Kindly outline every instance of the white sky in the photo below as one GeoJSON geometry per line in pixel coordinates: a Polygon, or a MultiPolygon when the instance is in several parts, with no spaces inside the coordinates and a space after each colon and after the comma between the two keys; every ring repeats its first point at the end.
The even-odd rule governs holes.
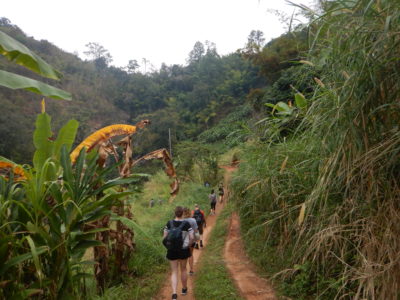
{"type": "MultiPolygon", "coordinates": [[[[146,58],[158,69],[163,61],[168,65],[177,64],[184,64],[196,41],[204,42],[208,40],[215,43],[220,56],[231,53],[244,46],[251,30],[263,30],[266,42],[284,32],[284,26],[275,15],[267,12],[268,9],[278,9],[291,16],[294,9],[283,0],[112,0],[21,0],[17,1],[5,1],[1,4],[0,17],[5,17],[23,30],[26,34],[39,40],[44,39],[68,52],[76,52],[84,59],[83,51],[88,49],[84,46],[90,42],[97,42],[110,52],[113,58],[112,64],[116,66],[126,66],[131,59],[136,59],[142,66],[142,58],[146,58]]],[[[292,2],[309,4],[312,0],[295,0],[292,2]]]]}

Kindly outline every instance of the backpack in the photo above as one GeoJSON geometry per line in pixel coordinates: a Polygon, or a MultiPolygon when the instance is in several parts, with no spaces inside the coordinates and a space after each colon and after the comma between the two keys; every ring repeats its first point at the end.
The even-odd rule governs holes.
{"type": "Polygon", "coordinates": [[[216,203],[217,201],[217,199],[216,194],[212,194],[210,195],[211,203],[216,203]]]}
{"type": "Polygon", "coordinates": [[[197,224],[200,225],[203,223],[204,219],[203,220],[203,215],[200,210],[195,210],[193,216],[193,217],[196,221],[197,224]]]}
{"type": "Polygon", "coordinates": [[[182,249],[183,245],[183,234],[182,230],[186,222],[181,222],[181,224],[177,227],[175,227],[172,220],[170,222],[169,220],[170,228],[168,234],[163,240],[163,245],[169,250],[178,250],[182,249]]]}

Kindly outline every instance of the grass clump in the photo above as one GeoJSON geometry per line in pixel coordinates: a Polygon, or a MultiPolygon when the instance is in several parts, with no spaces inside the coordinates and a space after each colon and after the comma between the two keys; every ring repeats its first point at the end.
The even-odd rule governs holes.
{"type": "Polygon", "coordinates": [[[232,206],[228,204],[219,216],[215,226],[208,241],[207,245],[204,249],[198,266],[199,270],[196,274],[195,287],[195,297],[198,299],[204,299],[215,300],[220,299],[239,300],[243,299],[239,295],[226,268],[223,257],[223,250],[228,230],[229,222],[229,218],[232,212],[232,206]]]}

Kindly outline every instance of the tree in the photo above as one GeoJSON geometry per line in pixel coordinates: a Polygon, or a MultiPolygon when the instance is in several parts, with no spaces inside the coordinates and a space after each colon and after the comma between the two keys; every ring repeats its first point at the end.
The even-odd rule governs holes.
{"type": "Polygon", "coordinates": [[[264,34],[262,31],[258,30],[252,30],[249,35],[248,38],[248,40],[245,48],[247,53],[252,54],[259,53],[263,46],[265,41],[264,34]]]}
{"type": "Polygon", "coordinates": [[[8,19],[3,17],[1,18],[0,19],[0,26],[2,26],[7,27],[12,26],[11,21],[8,19]]]}
{"type": "Polygon", "coordinates": [[[127,73],[131,74],[135,73],[136,69],[138,69],[140,66],[137,61],[136,59],[132,60],[129,60],[128,64],[125,68],[125,69],[127,72],[127,73]]]}
{"type": "Polygon", "coordinates": [[[147,58],[142,58],[142,61],[144,65],[144,74],[146,74],[147,70],[147,64],[150,63],[150,60],[145,59],[147,58]]]}
{"type": "Polygon", "coordinates": [[[112,61],[113,60],[111,55],[108,50],[103,47],[103,46],[99,44],[94,42],[91,42],[85,45],[88,49],[87,51],[84,51],[84,54],[92,59],[95,63],[97,67],[102,68],[107,67],[112,61]]]}
{"type": "Polygon", "coordinates": [[[205,53],[205,49],[203,44],[199,41],[197,41],[192,49],[189,54],[188,61],[189,65],[191,63],[198,62],[205,53]]]}
{"type": "Polygon", "coordinates": [[[215,56],[219,56],[217,52],[216,44],[212,42],[207,40],[205,43],[207,47],[206,54],[206,55],[215,56]]]}

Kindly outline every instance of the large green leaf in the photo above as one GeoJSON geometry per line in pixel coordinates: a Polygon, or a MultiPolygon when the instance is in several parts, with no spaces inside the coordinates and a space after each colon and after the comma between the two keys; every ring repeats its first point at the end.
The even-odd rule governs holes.
{"type": "Polygon", "coordinates": [[[301,109],[303,109],[307,107],[307,101],[303,94],[299,93],[296,93],[295,96],[295,102],[297,107],[301,109]]]}
{"type": "Polygon", "coordinates": [[[277,103],[275,107],[276,109],[277,110],[282,113],[286,113],[290,114],[292,110],[288,105],[288,104],[285,103],[280,101],[280,102],[277,103]]]}
{"type": "Polygon", "coordinates": [[[6,34],[0,30],[0,54],[4,55],[9,60],[25,67],[43,76],[53,79],[60,79],[61,73],[53,68],[42,59],[22,44],[6,34]]]}
{"type": "Polygon", "coordinates": [[[35,128],[33,141],[36,149],[33,160],[36,170],[40,170],[46,160],[52,156],[54,144],[51,140],[52,134],[50,122],[51,122],[51,118],[47,113],[42,113],[37,116],[36,123],[36,128],[35,128]]]}
{"type": "Polygon", "coordinates": [[[61,154],[61,148],[64,144],[68,153],[69,152],[73,143],[75,140],[76,135],[79,124],[79,122],[75,120],[70,120],[59,132],[59,133],[55,142],[54,148],[54,152],[55,156],[59,159],[61,154]]]}
{"type": "Polygon", "coordinates": [[[71,94],[67,92],[38,81],[22,76],[1,70],[0,71],[0,85],[12,89],[23,89],[55,99],[72,100],[71,94]]]}

